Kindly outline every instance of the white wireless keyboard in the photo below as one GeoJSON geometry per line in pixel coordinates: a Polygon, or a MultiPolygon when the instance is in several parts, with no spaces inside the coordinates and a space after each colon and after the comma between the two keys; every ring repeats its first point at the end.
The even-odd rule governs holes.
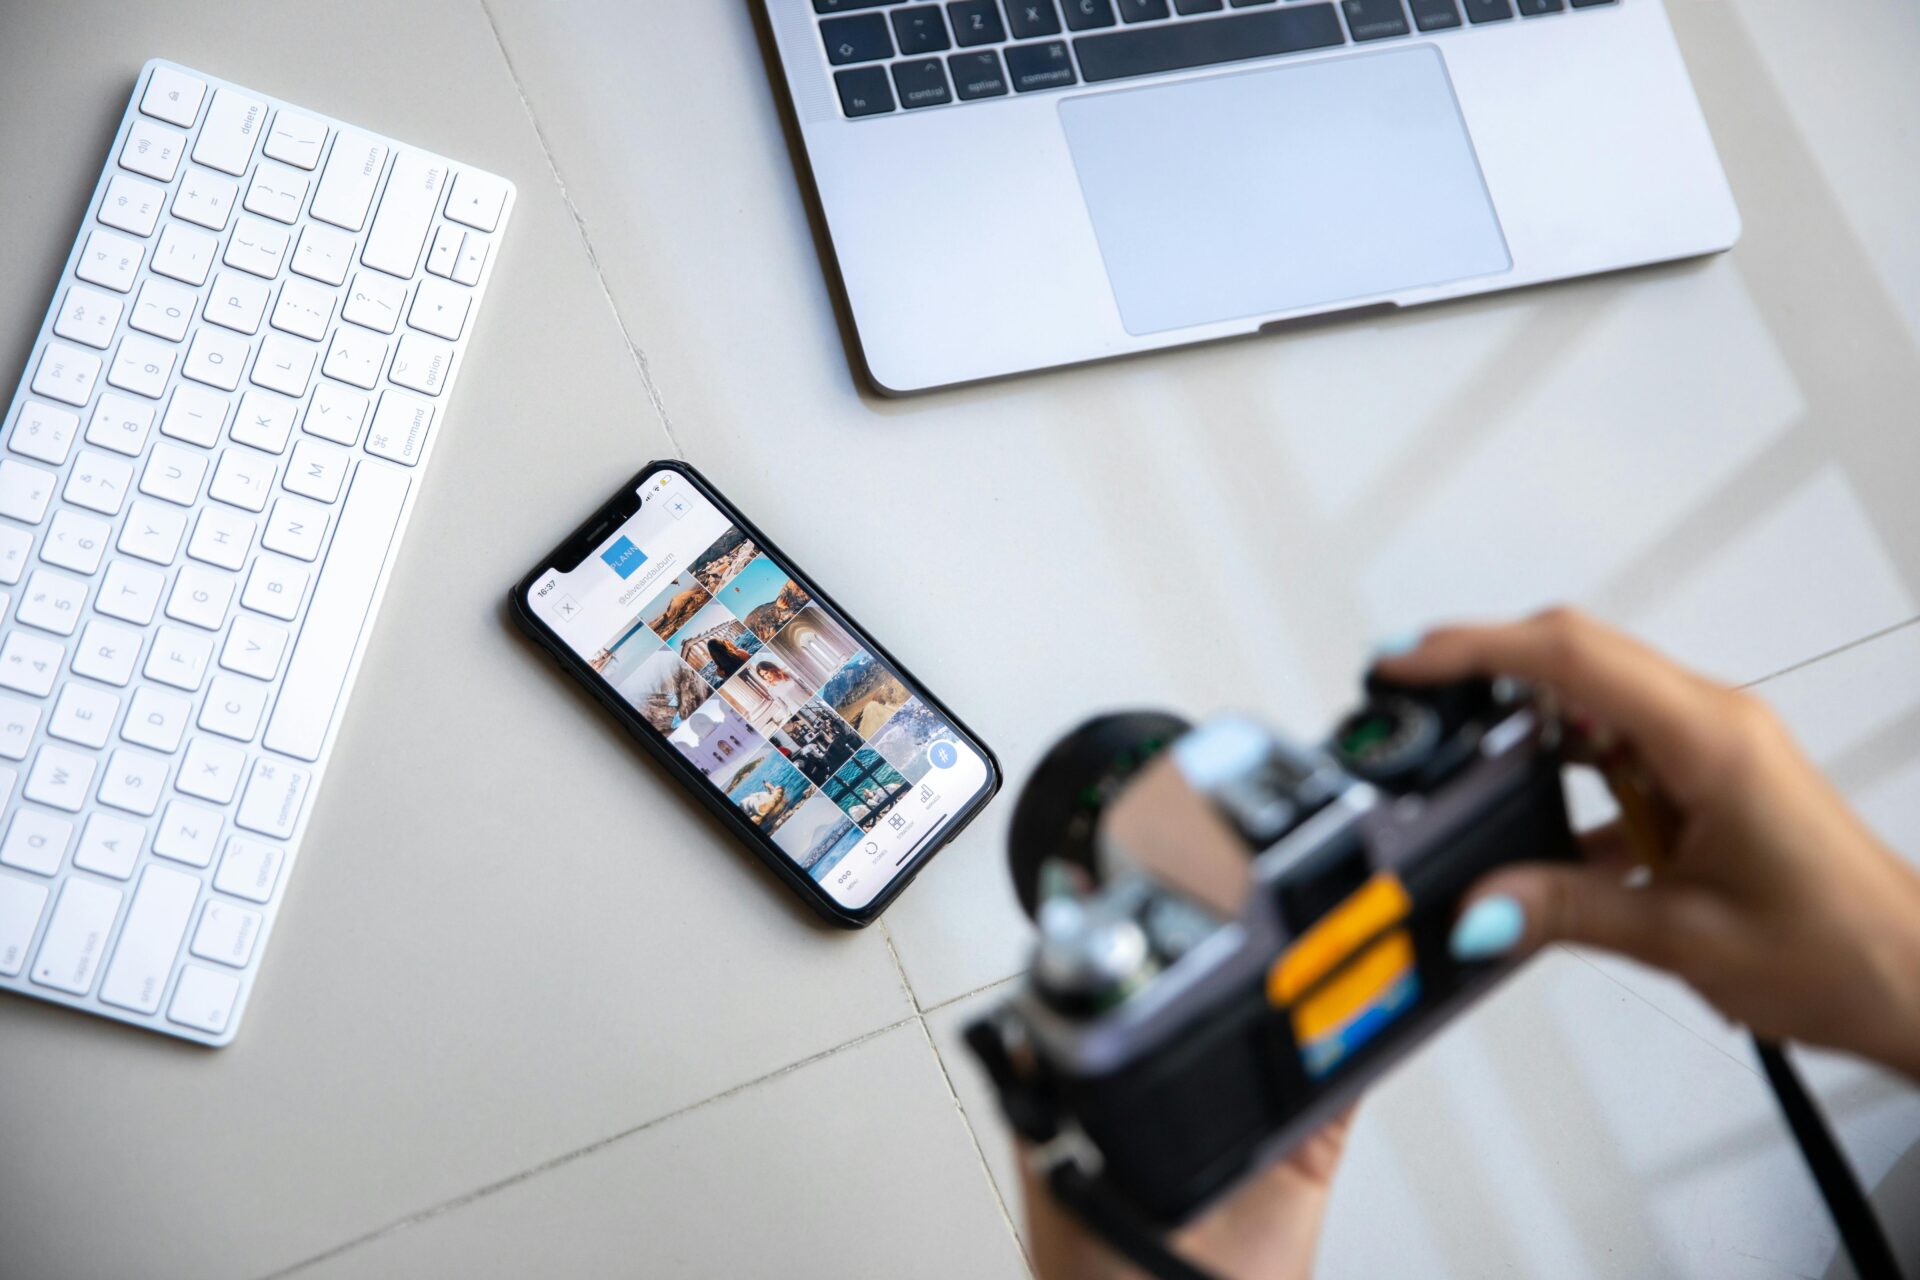
{"type": "Polygon", "coordinates": [[[240,1022],[398,543],[435,440],[515,196],[510,182],[158,59],[144,67],[7,417],[0,482],[0,987],[212,1045],[230,1042],[240,1022]]]}

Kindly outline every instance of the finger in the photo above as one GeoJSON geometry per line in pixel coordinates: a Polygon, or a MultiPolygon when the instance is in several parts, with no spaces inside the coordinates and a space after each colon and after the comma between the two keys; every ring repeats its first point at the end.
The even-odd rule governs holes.
{"type": "Polygon", "coordinates": [[[1449,944],[1456,958],[1477,961],[1511,953],[1529,953],[1550,942],[1561,941],[1604,948],[1661,968],[1674,969],[1683,940],[1677,933],[1667,897],[1657,888],[1631,888],[1623,884],[1618,873],[1599,867],[1538,864],[1521,864],[1493,872],[1473,888],[1449,944]]]}
{"type": "Polygon", "coordinates": [[[1584,860],[1590,866],[1620,875],[1644,863],[1642,856],[1619,820],[1580,834],[1578,840],[1584,860]]]}
{"type": "Polygon", "coordinates": [[[1553,689],[1561,698],[1584,705],[1597,718],[1630,740],[1656,775],[1679,799],[1690,793],[1715,742],[1721,719],[1715,714],[1714,686],[1629,637],[1572,609],[1555,609],[1506,625],[1440,628],[1428,634],[1414,651],[1381,661],[1376,669],[1387,678],[1412,683],[1430,683],[1474,677],[1513,676],[1553,689]]]}

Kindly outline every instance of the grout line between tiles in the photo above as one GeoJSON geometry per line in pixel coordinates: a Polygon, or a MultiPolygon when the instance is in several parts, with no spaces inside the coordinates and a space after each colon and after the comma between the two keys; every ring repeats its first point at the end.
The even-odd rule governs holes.
{"type": "Polygon", "coordinates": [[[881,935],[900,982],[916,1014],[924,1014],[927,1010],[923,1008],[897,951],[888,922],[884,918],[879,921],[881,935]]]}
{"type": "Polygon", "coordinates": [[[957,1003],[1003,986],[1018,979],[1024,975],[1024,971],[1019,971],[940,1001],[922,1010],[923,1014],[931,1014],[957,1003]]]}
{"type": "Polygon", "coordinates": [[[537,1177],[634,1136],[810,1066],[915,1022],[925,1026],[917,1015],[903,1018],[834,1046],[776,1068],[761,1075],[536,1164],[515,1173],[372,1230],[266,1275],[262,1280],[273,1280],[294,1274],[380,1238],[420,1224],[537,1177]]]}
{"type": "Polygon", "coordinates": [[[591,238],[585,218],[572,197],[501,33],[487,0],[478,0],[480,8],[494,37],[515,92],[532,127],[552,177],[579,236],[604,299],[633,361],[648,399],[655,411],[674,457],[684,460],[685,454],[660,391],[652,375],[648,358],[629,330],[622,313],[613,296],[611,286],[591,238]]]}
{"type": "Polygon", "coordinates": [[[951,1101],[967,1134],[985,1180],[1005,1225],[1019,1250],[1030,1276],[1036,1275],[1026,1243],[1013,1218],[982,1147],[972,1121],[955,1088],[950,1069],[924,1018],[916,1019],[939,1068],[951,1101]]]}
{"type": "Polygon", "coordinates": [[[1740,685],[1744,689],[1755,689],[1777,679],[1812,666],[1852,650],[1875,642],[1920,623],[1919,615],[1872,632],[1858,638],[1791,664],[1740,685]]]}

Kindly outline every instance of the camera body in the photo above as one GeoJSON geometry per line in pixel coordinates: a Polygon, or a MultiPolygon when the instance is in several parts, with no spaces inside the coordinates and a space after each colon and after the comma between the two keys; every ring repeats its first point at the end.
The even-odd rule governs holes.
{"type": "Polygon", "coordinates": [[[1555,725],[1508,681],[1412,689],[1369,679],[1366,700],[1319,749],[1301,749],[1247,720],[1221,717],[1189,731],[1173,717],[1136,712],[1090,721],[1044,758],[1016,808],[1009,846],[1016,887],[1041,932],[1029,974],[1016,995],[967,1030],[969,1043],[989,1070],[1012,1124],[1052,1161],[1069,1160],[1120,1204],[1156,1224],[1175,1225],[1310,1135],[1379,1075],[1512,969],[1512,962],[1458,963],[1447,944],[1463,893],[1484,873],[1508,861],[1574,860],[1555,725]]]}

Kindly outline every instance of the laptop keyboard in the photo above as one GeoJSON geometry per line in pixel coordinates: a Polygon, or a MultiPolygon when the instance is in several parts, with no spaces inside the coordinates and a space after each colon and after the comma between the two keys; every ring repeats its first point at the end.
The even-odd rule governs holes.
{"type": "Polygon", "coordinates": [[[855,118],[1164,73],[1338,46],[1476,26],[1616,4],[1618,0],[1328,0],[951,0],[947,3],[911,3],[907,0],[812,0],[845,116],[855,118]]]}

